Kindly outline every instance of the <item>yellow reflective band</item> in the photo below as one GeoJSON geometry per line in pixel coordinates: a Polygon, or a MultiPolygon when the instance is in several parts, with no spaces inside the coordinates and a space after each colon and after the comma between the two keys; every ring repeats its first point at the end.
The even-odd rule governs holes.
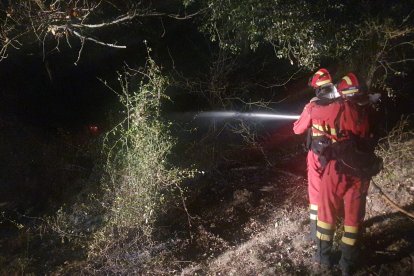
{"type": "Polygon", "coordinates": [[[318,205],[312,204],[310,204],[310,209],[313,210],[318,210],[318,205]]]}
{"type": "MultiPolygon", "coordinates": [[[[335,129],[328,126],[324,126],[316,124],[313,124],[312,127],[312,136],[322,136],[328,134],[331,136],[336,136],[337,134],[335,129]],[[316,129],[318,131],[313,131],[316,129]]],[[[336,142],[337,137],[331,137],[331,139],[333,143],[336,142]]]]}
{"type": "Polygon", "coordinates": [[[358,227],[353,226],[349,226],[345,225],[344,228],[345,232],[352,233],[358,233],[358,227]]]}
{"type": "Polygon", "coordinates": [[[317,215],[313,214],[310,214],[310,219],[313,220],[317,220],[317,215]]]}
{"type": "Polygon", "coordinates": [[[324,228],[322,229],[332,230],[334,229],[334,225],[327,223],[326,223],[322,221],[318,220],[317,225],[319,227],[324,228]]]}
{"type": "Polygon", "coordinates": [[[344,90],[343,89],[342,94],[344,94],[344,95],[358,92],[358,89],[352,89],[348,90],[344,90]]]}
{"type": "Polygon", "coordinates": [[[345,76],[341,79],[345,80],[348,85],[352,85],[352,82],[348,76],[345,76]]]}
{"type": "Polygon", "coordinates": [[[316,236],[321,240],[327,241],[331,241],[333,237],[333,236],[320,233],[321,232],[317,232],[316,236]]]}
{"type": "Polygon", "coordinates": [[[325,73],[321,71],[318,71],[314,74],[317,75],[322,75],[325,73]]]}
{"type": "Polygon", "coordinates": [[[313,124],[312,127],[317,129],[321,131],[325,131],[324,126],[316,124],[313,124]]]}
{"type": "MultiPolygon", "coordinates": [[[[327,126],[317,125],[318,124],[313,124],[312,127],[320,131],[327,132],[328,132],[327,130],[327,126]]],[[[332,135],[336,135],[336,131],[333,127],[332,129],[331,127],[330,132],[332,135]]]]}
{"type": "Polygon", "coordinates": [[[349,245],[354,246],[356,242],[356,239],[349,238],[345,237],[342,237],[342,242],[345,244],[349,245]]]}
{"type": "Polygon", "coordinates": [[[316,84],[317,86],[321,86],[328,83],[331,83],[331,80],[329,79],[322,81],[317,81],[316,84]]]}

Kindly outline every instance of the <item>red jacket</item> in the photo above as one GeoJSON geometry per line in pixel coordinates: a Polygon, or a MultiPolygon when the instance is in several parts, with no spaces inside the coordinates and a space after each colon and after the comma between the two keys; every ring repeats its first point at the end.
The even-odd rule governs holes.
{"type": "Polygon", "coordinates": [[[312,128],[312,137],[319,137],[317,136],[327,135],[332,138],[336,139],[335,121],[336,115],[339,113],[341,104],[336,101],[326,105],[321,105],[316,102],[311,102],[306,105],[300,117],[294,124],[293,130],[295,134],[300,134],[305,132],[308,128],[312,128]]]}
{"type": "Polygon", "coordinates": [[[316,102],[307,103],[299,119],[294,124],[293,130],[295,134],[300,134],[305,132],[308,128],[312,127],[312,137],[326,135],[334,141],[349,139],[349,134],[352,133],[357,136],[362,137],[368,137],[369,133],[369,129],[368,116],[363,109],[357,106],[357,104],[347,100],[338,99],[338,100],[326,105],[321,105],[316,102]]]}

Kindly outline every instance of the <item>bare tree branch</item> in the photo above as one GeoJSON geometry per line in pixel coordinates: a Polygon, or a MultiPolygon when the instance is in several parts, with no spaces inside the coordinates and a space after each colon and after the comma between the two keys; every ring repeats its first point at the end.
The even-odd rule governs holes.
{"type": "MultiPolygon", "coordinates": [[[[56,0],[52,1],[36,0],[22,0],[14,1],[8,8],[6,12],[6,20],[0,24],[0,42],[2,42],[0,53],[0,60],[6,58],[9,47],[18,48],[17,37],[26,36],[25,43],[40,42],[43,48],[47,47],[48,40],[55,39],[59,46],[59,40],[65,37],[67,45],[72,48],[70,41],[71,36],[76,37],[81,44],[83,50],[85,41],[90,41],[100,46],[122,49],[126,48],[126,45],[119,45],[114,42],[105,42],[100,39],[94,33],[101,29],[131,23],[136,19],[140,18],[159,17],[169,17],[178,20],[182,20],[189,19],[205,11],[202,10],[192,14],[186,15],[162,13],[152,9],[150,5],[141,1],[90,0],[56,0]]],[[[43,49],[43,53],[47,55],[47,49],[43,49]]],[[[54,46],[53,50],[58,50],[58,46],[54,46]]],[[[81,56],[82,50],[78,54],[78,58],[81,56]]]]}
{"type": "Polygon", "coordinates": [[[93,38],[81,35],[81,34],[76,31],[72,30],[71,32],[76,36],[80,38],[82,40],[86,40],[91,41],[97,44],[105,46],[115,48],[124,49],[127,47],[124,45],[115,45],[117,44],[103,42],[93,38]]]}
{"type": "Polygon", "coordinates": [[[265,88],[269,88],[280,87],[284,86],[292,80],[297,74],[303,70],[304,69],[300,68],[295,72],[282,83],[269,85],[270,86],[259,85],[265,88]]]}

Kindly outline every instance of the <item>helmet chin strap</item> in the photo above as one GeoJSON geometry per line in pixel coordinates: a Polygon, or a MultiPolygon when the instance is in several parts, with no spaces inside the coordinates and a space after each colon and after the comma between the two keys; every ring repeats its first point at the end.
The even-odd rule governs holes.
{"type": "Polygon", "coordinates": [[[341,96],[336,87],[337,86],[333,86],[333,91],[329,94],[332,94],[332,98],[337,98],[341,97],[341,96]]]}

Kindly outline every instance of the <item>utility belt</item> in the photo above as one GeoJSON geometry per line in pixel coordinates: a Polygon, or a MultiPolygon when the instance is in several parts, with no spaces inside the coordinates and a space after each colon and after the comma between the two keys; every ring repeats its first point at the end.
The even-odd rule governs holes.
{"type": "Polygon", "coordinates": [[[368,179],[379,173],[383,167],[383,160],[375,154],[373,147],[368,139],[354,138],[347,140],[335,142],[333,144],[332,140],[325,136],[322,136],[312,140],[311,150],[318,155],[319,161],[323,169],[330,160],[337,160],[335,168],[338,172],[363,178],[368,179]]]}
{"type": "Polygon", "coordinates": [[[325,136],[312,136],[312,139],[310,145],[310,150],[312,150],[317,156],[322,168],[326,168],[325,167],[330,160],[330,158],[328,161],[328,155],[332,155],[327,153],[331,150],[329,150],[333,143],[332,139],[329,138],[325,136]]]}
{"type": "Polygon", "coordinates": [[[310,150],[314,151],[313,152],[319,156],[324,154],[323,153],[325,152],[327,148],[333,144],[332,140],[324,136],[313,136],[310,145],[310,150]]]}
{"type": "Polygon", "coordinates": [[[318,155],[321,155],[325,148],[332,144],[332,143],[336,142],[336,136],[337,134],[335,129],[333,128],[328,127],[316,124],[313,124],[311,128],[309,128],[307,137],[306,146],[307,150],[311,150],[318,155]]]}

